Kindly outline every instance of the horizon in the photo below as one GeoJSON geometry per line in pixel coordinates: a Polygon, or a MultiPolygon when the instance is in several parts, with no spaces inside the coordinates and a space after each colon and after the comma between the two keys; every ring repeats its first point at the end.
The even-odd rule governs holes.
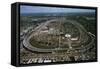
{"type": "Polygon", "coordinates": [[[20,12],[21,14],[26,13],[95,13],[95,10],[93,9],[85,9],[79,8],[81,9],[77,8],[66,8],[54,7],[50,7],[36,6],[29,6],[23,5],[21,6],[20,7],[20,12]]]}

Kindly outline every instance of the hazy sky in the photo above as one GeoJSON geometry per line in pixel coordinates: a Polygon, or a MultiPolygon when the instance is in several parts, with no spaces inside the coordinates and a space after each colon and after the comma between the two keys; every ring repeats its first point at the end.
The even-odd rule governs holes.
{"type": "Polygon", "coordinates": [[[52,13],[57,12],[55,13],[59,12],[58,13],[62,12],[66,13],[71,12],[95,12],[95,10],[91,9],[83,9],[69,8],[63,8],[51,7],[47,7],[33,6],[27,6],[24,5],[20,6],[20,12],[23,13],[52,13]]]}

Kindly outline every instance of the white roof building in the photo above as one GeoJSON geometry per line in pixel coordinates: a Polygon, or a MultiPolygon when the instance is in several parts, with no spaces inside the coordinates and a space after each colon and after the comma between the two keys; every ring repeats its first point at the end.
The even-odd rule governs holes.
{"type": "Polygon", "coordinates": [[[78,37],[74,38],[71,38],[71,40],[78,40],[78,37]]]}
{"type": "Polygon", "coordinates": [[[65,34],[65,37],[71,37],[71,35],[69,34],[65,34]]]}

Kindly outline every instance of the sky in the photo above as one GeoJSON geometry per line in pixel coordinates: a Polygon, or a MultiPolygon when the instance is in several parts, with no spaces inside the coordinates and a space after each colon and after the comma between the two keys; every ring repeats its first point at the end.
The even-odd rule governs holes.
{"type": "Polygon", "coordinates": [[[66,8],[52,7],[48,7],[34,6],[27,6],[23,5],[21,6],[20,7],[20,13],[55,13],[53,12],[59,13],[63,12],[63,13],[76,12],[95,12],[95,10],[91,9],[84,9],[70,8],[66,8]]]}

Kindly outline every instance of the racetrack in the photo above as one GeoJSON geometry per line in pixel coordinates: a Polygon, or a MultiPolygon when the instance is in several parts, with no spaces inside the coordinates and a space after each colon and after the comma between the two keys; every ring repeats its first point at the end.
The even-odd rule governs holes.
{"type": "MultiPolygon", "coordinates": [[[[79,52],[81,50],[83,51],[81,52],[88,50],[92,45],[94,41],[94,37],[86,31],[86,29],[76,21],[72,20],[66,20],[66,22],[69,22],[75,26],[79,31],[80,35],[78,41],[76,42],[77,44],[74,46],[78,46],[79,44],[80,47],[76,48],[79,52]],[[89,37],[88,39],[89,36],[91,38],[91,42],[90,42],[86,45],[83,47],[81,47],[80,45],[88,41],[89,37]],[[79,41],[81,43],[78,43],[79,41]],[[85,36],[84,37],[84,35],[85,35],[85,36]]],[[[48,21],[47,21],[44,23],[42,23],[34,29],[28,33],[26,37],[24,38],[23,42],[23,46],[28,49],[34,52],[34,51],[39,52],[51,52],[59,50],[65,50],[65,51],[69,49],[70,48],[60,48],[48,49],[38,48],[34,46],[31,45],[29,41],[34,35],[41,31],[41,29],[49,24],[54,21],[59,21],[59,19],[53,19],[48,21]]],[[[75,48],[74,48],[74,49],[75,49],[75,48]]]]}

